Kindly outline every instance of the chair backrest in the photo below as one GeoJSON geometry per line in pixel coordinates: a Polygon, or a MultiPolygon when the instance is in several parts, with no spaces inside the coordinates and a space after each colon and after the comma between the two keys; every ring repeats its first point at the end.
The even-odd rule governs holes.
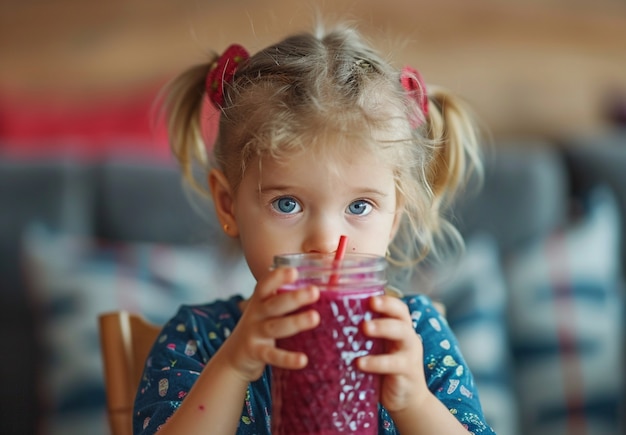
{"type": "Polygon", "coordinates": [[[99,328],[104,369],[104,377],[107,400],[107,411],[112,435],[132,435],[132,417],[134,400],[147,356],[161,328],[149,323],[139,315],[123,311],[119,311],[99,315],[99,328]]]}

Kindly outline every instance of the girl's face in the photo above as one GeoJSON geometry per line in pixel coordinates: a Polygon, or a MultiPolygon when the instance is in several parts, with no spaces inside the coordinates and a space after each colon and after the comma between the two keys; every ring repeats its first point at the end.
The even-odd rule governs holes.
{"type": "Polygon", "coordinates": [[[347,252],[376,254],[383,256],[396,231],[400,218],[392,169],[384,164],[372,153],[366,152],[333,162],[332,168],[309,150],[291,158],[281,161],[262,159],[262,173],[257,162],[250,162],[232,204],[232,211],[245,257],[254,276],[259,280],[268,272],[275,255],[290,253],[334,253],[341,235],[348,235],[347,252]]]}

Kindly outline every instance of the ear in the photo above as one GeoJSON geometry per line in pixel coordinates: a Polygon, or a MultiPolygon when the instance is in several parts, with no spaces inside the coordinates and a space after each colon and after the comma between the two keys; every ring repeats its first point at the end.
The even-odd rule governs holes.
{"type": "Polygon", "coordinates": [[[239,233],[234,213],[234,198],[232,190],[228,181],[222,171],[213,168],[208,175],[208,183],[211,193],[217,216],[220,223],[226,234],[232,237],[238,237],[239,233]]]}

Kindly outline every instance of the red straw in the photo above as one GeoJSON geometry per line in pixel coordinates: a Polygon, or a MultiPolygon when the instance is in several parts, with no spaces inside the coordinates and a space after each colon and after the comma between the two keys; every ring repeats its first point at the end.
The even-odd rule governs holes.
{"type": "MultiPolygon", "coordinates": [[[[347,245],[347,236],[341,234],[339,241],[337,249],[335,255],[333,264],[333,268],[337,269],[340,263],[344,257],[347,245]]],[[[329,279],[329,283],[328,283],[330,287],[337,285],[339,280],[339,275],[335,272],[331,274],[329,279]]]]}

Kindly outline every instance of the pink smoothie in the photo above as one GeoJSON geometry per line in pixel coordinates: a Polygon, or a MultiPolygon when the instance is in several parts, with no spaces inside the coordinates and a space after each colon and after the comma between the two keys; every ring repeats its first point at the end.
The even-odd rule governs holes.
{"type": "Polygon", "coordinates": [[[381,285],[367,288],[340,290],[322,290],[320,298],[312,307],[318,311],[321,317],[321,324],[316,328],[285,339],[278,340],[278,347],[306,353],[309,359],[307,367],[301,370],[272,369],[272,398],[273,402],[272,425],[272,435],[294,434],[322,435],[342,433],[353,433],[365,435],[378,433],[379,376],[358,371],[355,364],[357,358],[363,355],[381,353],[383,342],[366,337],[361,331],[361,321],[373,318],[373,314],[369,309],[369,297],[385,293],[381,285]]]}

